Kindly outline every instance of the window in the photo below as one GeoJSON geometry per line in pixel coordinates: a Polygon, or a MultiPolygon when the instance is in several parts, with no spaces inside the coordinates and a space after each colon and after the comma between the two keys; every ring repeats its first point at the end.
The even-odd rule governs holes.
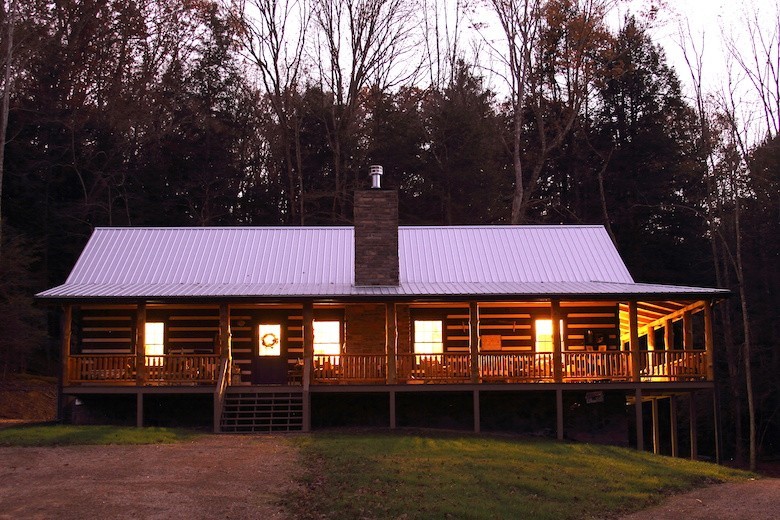
{"type": "Polygon", "coordinates": [[[258,352],[259,356],[281,356],[281,324],[260,324],[258,330],[258,339],[259,337],[258,352]]]}
{"type": "MultiPolygon", "coordinates": [[[[535,322],[535,348],[536,352],[553,352],[553,338],[552,319],[537,319],[535,322]]],[[[561,319],[560,323],[561,339],[563,336],[563,322],[561,319]]]]}
{"type": "Polygon", "coordinates": [[[417,354],[438,354],[443,353],[442,320],[414,320],[414,352],[417,354]]]}
{"type": "Polygon", "coordinates": [[[313,321],[314,342],[313,351],[314,355],[337,356],[341,354],[341,322],[335,320],[331,321],[313,321]]]}
{"type": "Polygon", "coordinates": [[[162,358],[149,356],[160,356],[164,355],[164,332],[165,328],[163,322],[149,322],[145,323],[144,342],[145,364],[148,366],[162,366],[162,358]]]}

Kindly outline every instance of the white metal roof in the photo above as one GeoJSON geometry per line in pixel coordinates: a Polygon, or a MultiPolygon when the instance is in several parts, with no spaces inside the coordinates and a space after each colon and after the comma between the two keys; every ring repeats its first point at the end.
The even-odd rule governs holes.
{"type": "Polygon", "coordinates": [[[192,298],[223,297],[329,297],[502,296],[523,295],[541,297],[548,295],[721,294],[722,290],[635,283],[603,227],[599,226],[462,226],[454,227],[399,227],[400,284],[392,287],[354,286],[354,244],[352,227],[290,227],[176,228],[96,228],[65,284],[37,295],[43,298],[133,298],[151,297],[192,298]]]}

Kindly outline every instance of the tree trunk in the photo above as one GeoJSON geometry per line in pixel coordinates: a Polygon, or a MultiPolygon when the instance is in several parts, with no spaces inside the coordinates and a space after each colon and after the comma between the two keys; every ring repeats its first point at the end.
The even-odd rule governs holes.
{"type": "Polygon", "coordinates": [[[4,156],[8,122],[11,86],[10,85],[12,65],[13,47],[13,37],[16,11],[14,0],[10,0],[6,21],[6,38],[7,42],[6,49],[4,78],[2,104],[0,108],[0,255],[2,250],[2,210],[4,166],[4,156]]]}

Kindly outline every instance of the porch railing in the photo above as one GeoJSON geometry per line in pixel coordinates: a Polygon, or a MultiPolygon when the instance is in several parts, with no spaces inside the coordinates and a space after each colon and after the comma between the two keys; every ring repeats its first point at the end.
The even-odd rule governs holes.
{"type": "Polygon", "coordinates": [[[563,380],[581,381],[604,380],[629,380],[631,376],[631,369],[630,352],[624,351],[616,351],[612,352],[563,352],[563,380]]]}
{"type": "Polygon", "coordinates": [[[706,352],[702,350],[654,350],[641,352],[640,363],[640,373],[642,381],[666,381],[697,380],[706,378],[707,372],[707,365],[706,352]]]}
{"type": "Polygon", "coordinates": [[[349,383],[384,383],[386,379],[386,355],[314,355],[313,366],[313,381],[323,383],[334,383],[338,382],[349,383]]]}
{"type": "Polygon", "coordinates": [[[448,383],[469,382],[471,378],[471,365],[470,354],[464,353],[444,353],[440,354],[397,354],[397,376],[399,381],[404,381],[408,383],[425,382],[437,382],[448,383]]]}
{"type": "Polygon", "coordinates": [[[71,355],[68,359],[68,382],[75,383],[107,382],[112,383],[134,383],[136,379],[136,355],[109,355],[103,354],[101,355],[71,355]]]}
{"type": "MultiPolygon", "coordinates": [[[[156,384],[215,384],[219,375],[219,356],[211,354],[167,355],[145,356],[141,383],[156,384]]],[[[467,383],[472,381],[471,356],[466,353],[416,354],[397,354],[396,371],[398,383],[467,383]]],[[[388,379],[386,356],[381,354],[314,355],[312,381],[321,384],[385,384],[388,379]]],[[[551,382],[554,377],[554,355],[550,353],[491,353],[479,353],[479,379],[484,382],[551,382]]],[[[560,354],[563,382],[632,381],[631,353],[627,351],[601,352],[565,351],[560,354]]],[[[655,350],[639,352],[640,381],[649,382],[705,380],[707,376],[707,353],[702,350],[655,350]]],[[[138,380],[137,356],[130,354],[69,355],[67,363],[68,384],[104,383],[109,384],[137,384],[138,380]]]]}
{"type": "Polygon", "coordinates": [[[149,382],[180,383],[198,382],[203,383],[216,383],[218,375],[220,356],[212,354],[195,354],[189,355],[169,354],[167,355],[159,355],[145,356],[145,380],[149,382]]]}

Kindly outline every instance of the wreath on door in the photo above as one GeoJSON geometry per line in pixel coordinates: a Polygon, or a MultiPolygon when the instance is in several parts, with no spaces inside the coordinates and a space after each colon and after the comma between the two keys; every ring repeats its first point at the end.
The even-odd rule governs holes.
{"type": "Polygon", "coordinates": [[[279,338],[273,333],[267,333],[262,336],[261,340],[261,344],[266,348],[271,348],[279,343],[279,338]]]}

